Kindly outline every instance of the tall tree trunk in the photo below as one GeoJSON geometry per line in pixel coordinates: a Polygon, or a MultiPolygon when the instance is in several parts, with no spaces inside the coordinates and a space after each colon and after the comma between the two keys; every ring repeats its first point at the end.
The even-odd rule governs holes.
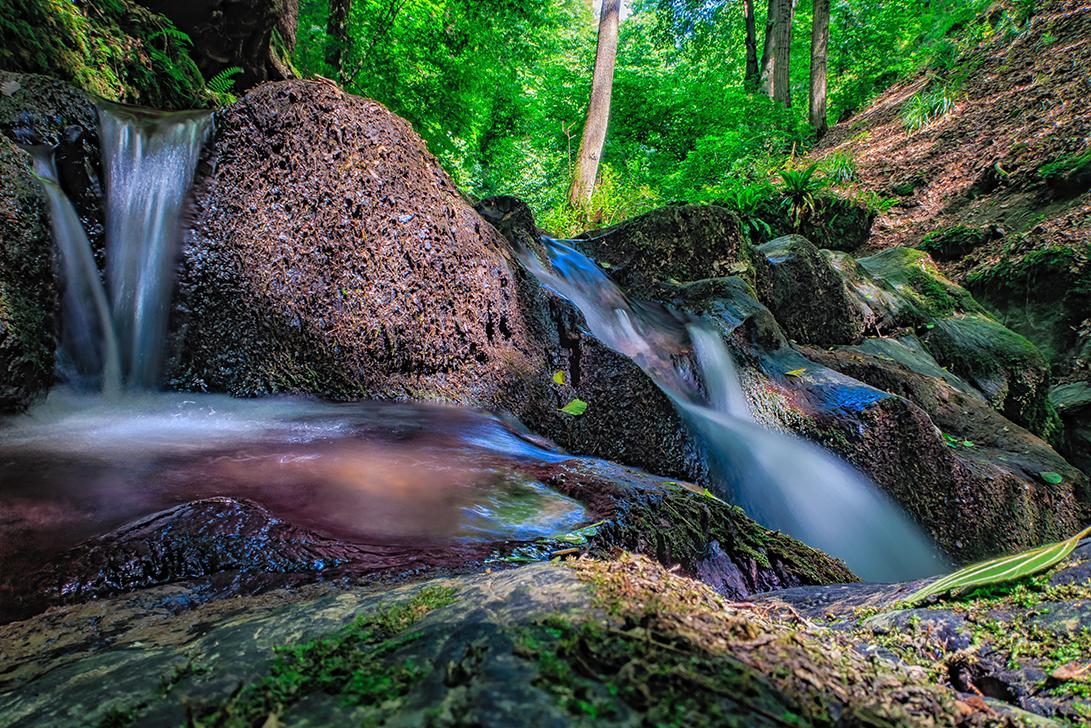
{"type": "Polygon", "coordinates": [[[781,0],[768,0],[762,55],[760,65],[760,84],[763,92],[771,98],[774,94],[774,66],[776,57],[775,50],[777,19],[781,0]]]}
{"type": "Polygon", "coordinates": [[[572,207],[582,207],[590,201],[594,188],[608,125],[618,42],[621,0],[603,0],[598,31],[597,49],[588,110],[569,196],[572,207]]]}
{"type": "Polygon", "coordinates": [[[325,47],[325,58],[327,65],[331,68],[336,80],[343,85],[346,80],[344,57],[348,43],[347,22],[351,0],[329,0],[329,12],[327,20],[327,35],[325,47]]]}
{"type": "Polygon", "coordinates": [[[790,89],[790,55],[792,39],[792,31],[794,15],[794,0],[778,0],[778,6],[777,22],[774,32],[776,38],[774,42],[774,52],[775,58],[773,70],[773,99],[786,107],[791,106],[790,89]]]}
{"type": "Polygon", "coordinates": [[[743,4],[745,24],[745,38],[746,60],[745,83],[746,87],[752,89],[759,85],[759,69],[756,48],[756,29],[754,5],[754,0],[743,0],[743,4]]]}
{"type": "Polygon", "coordinates": [[[817,136],[821,137],[827,130],[827,79],[830,0],[814,0],[811,55],[809,108],[810,123],[815,128],[817,136]]]}

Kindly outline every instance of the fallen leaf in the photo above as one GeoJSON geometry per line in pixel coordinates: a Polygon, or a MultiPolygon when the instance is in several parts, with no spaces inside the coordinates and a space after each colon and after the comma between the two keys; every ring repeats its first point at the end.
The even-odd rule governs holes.
{"type": "Polygon", "coordinates": [[[806,368],[800,368],[792,370],[785,372],[789,376],[800,378],[806,372],[806,368]]]}
{"type": "Polygon", "coordinates": [[[555,383],[559,385],[565,385],[565,374],[562,370],[558,370],[553,374],[552,378],[555,383]]]}
{"type": "Polygon", "coordinates": [[[11,96],[19,90],[20,90],[21,86],[18,82],[12,79],[0,84],[0,91],[6,96],[11,96]]]}
{"type": "Polygon", "coordinates": [[[1039,475],[1044,482],[1054,485],[1060,485],[1063,481],[1062,476],[1058,473],[1051,471],[1044,471],[1039,473],[1039,475]]]}
{"type": "Polygon", "coordinates": [[[573,416],[579,416],[585,413],[588,408],[588,403],[580,399],[576,398],[571,401],[559,410],[573,416]]]}
{"type": "Polygon", "coordinates": [[[1063,681],[1070,681],[1091,682],[1091,663],[1084,663],[1072,662],[1060,666],[1051,673],[1050,677],[1056,680],[1063,681]]]}

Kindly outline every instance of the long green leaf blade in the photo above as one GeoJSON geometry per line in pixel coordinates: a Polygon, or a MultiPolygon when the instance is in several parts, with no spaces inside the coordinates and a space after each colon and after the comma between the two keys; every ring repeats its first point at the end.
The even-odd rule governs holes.
{"type": "Polygon", "coordinates": [[[1041,572],[1058,563],[1069,555],[1083,538],[1091,534],[1091,526],[1079,533],[1064,541],[1040,547],[1018,554],[1000,557],[971,565],[928,584],[908,597],[904,603],[910,605],[946,592],[1015,580],[1041,572]]]}

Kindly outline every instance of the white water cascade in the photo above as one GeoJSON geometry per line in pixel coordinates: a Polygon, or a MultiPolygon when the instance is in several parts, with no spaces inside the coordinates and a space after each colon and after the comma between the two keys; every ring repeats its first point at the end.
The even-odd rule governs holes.
{"type": "Polygon", "coordinates": [[[203,112],[152,114],[103,103],[99,110],[100,138],[105,176],[105,284],[96,264],[94,252],[73,206],[59,185],[51,149],[41,147],[31,150],[50,203],[54,237],[60,256],[64,293],[62,304],[62,334],[58,362],[61,378],[82,389],[98,389],[110,396],[125,388],[144,389],[156,387],[159,378],[182,224],[181,216],[202,145],[211,123],[211,116],[203,112]]]}
{"type": "Polygon", "coordinates": [[[133,388],[150,388],[158,385],[182,224],[181,216],[202,145],[212,118],[208,113],[182,113],[154,115],[103,104],[100,110],[100,132],[106,187],[106,273],[113,321],[120,351],[124,383],[133,388]]]}
{"type": "Polygon", "coordinates": [[[605,345],[626,356],[648,374],[673,403],[699,441],[715,482],[725,496],[767,527],[778,529],[845,561],[862,578],[872,581],[897,581],[943,572],[947,564],[929,538],[876,486],[850,466],[819,447],[801,439],[764,428],[753,420],[729,353],[719,333],[705,323],[670,324],[631,301],[591,260],[564,242],[544,238],[548,263],[526,250],[519,253],[524,266],[544,284],[580,309],[592,334],[605,345]],[[672,358],[670,344],[688,335],[705,391],[701,391],[672,358]]]}

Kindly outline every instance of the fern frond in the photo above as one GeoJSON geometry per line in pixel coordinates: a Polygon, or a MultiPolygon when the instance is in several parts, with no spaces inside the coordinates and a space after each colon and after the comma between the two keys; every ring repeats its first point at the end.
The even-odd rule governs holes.
{"type": "Polygon", "coordinates": [[[243,72],[242,68],[237,66],[234,66],[223,69],[206,82],[207,88],[214,93],[219,94],[230,94],[234,88],[235,82],[235,76],[243,72]]]}

